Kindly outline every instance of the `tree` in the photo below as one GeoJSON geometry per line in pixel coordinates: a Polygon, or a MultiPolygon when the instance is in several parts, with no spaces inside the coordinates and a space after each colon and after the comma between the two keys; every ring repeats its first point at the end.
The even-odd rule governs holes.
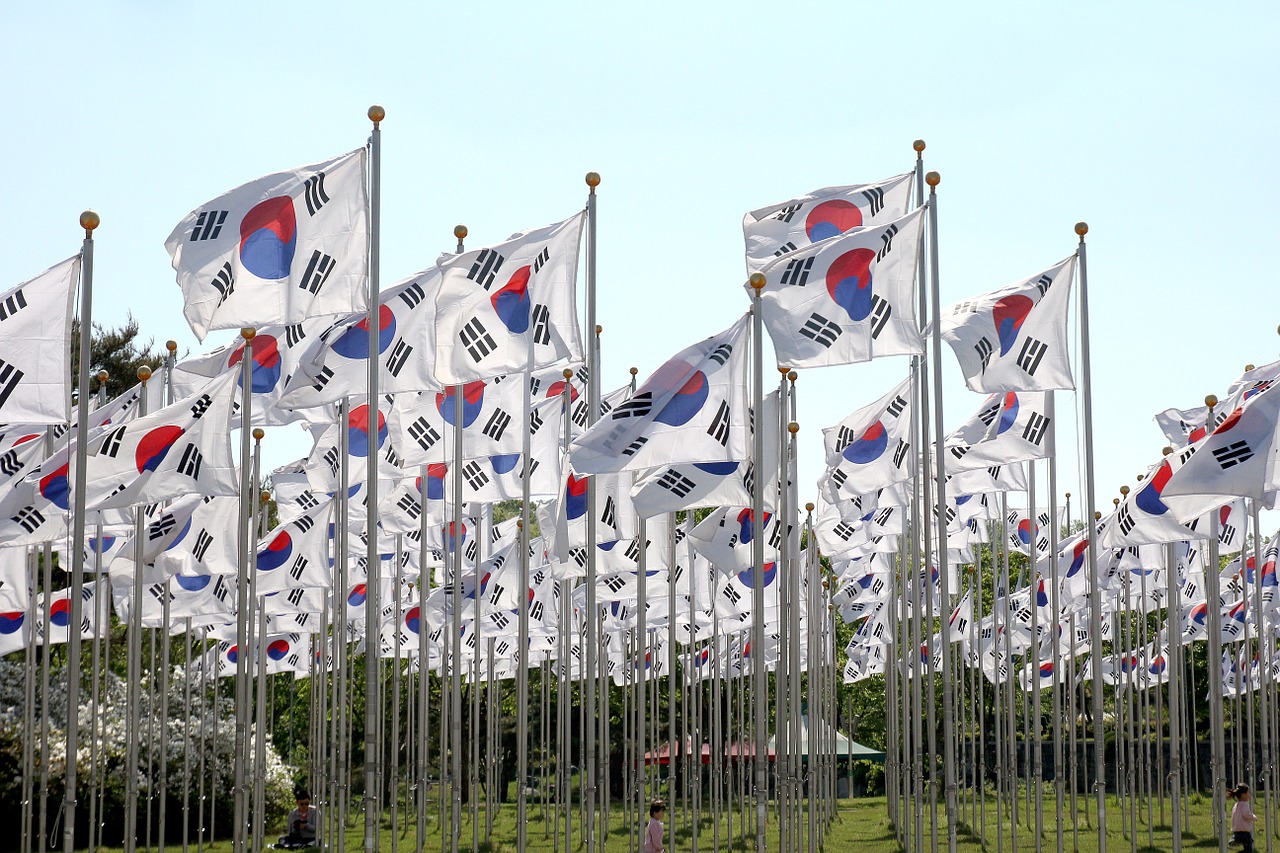
{"type": "MultiPolygon", "coordinates": [[[[109,374],[106,386],[108,399],[115,397],[137,384],[137,369],[145,364],[156,371],[163,362],[167,352],[155,346],[154,337],[143,341],[139,339],[140,330],[137,322],[130,312],[123,326],[109,328],[94,322],[90,346],[91,362],[90,366],[91,376],[104,369],[109,374]]],[[[79,359],[78,339],[79,333],[79,323],[73,321],[71,354],[72,378],[78,377],[79,359]]],[[[95,391],[98,386],[96,378],[92,378],[90,388],[95,391]]]]}

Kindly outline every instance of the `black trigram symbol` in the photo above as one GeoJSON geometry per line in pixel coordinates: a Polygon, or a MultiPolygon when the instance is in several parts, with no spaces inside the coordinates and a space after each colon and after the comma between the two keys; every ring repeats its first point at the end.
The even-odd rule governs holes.
{"type": "Polygon", "coordinates": [[[545,304],[535,304],[531,310],[532,330],[532,337],[535,344],[542,345],[549,345],[551,341],[549,309],[545,304]]]}
{"type": "Polygon", "coordinates": [[[976,312],[978,306],[978,302],[974,300],[968,300],[955,304],[951,310],[952,314],[966,314],[976,312]]]}
{"type": "Polygon", "coordinates": [[[616,594],[625,587],[625,581],[619,576],[615,575],[605,579],[602,582],[611,592],[616,594]]]}
{"type": "Polygon", "coordinates": [[[314,250],[298,286],[302,289],[311,293],[316,294],[336,267],[336,260],[331,256],[326,254],[319,250],[314,250]]]}
{"type": "Polygon", "coordinates": [[[499,441],[513,418],[504,411],[498,408],[492,414],[482,429],[483,434],[495,441],[499,441]]]}
{"type": "Polygon", "coordinates": [[[873,187],[861,192],[870,209],[870,216],[876,216],[884,207],[884,190],[879,187],[873,187]]]}
{"type": "Polygon", "coordinates": [[[1132,516],[1129,505],[1127,502],[1121,504],[1117,512],[1117,523],[1122,534],[1126,536],[1136,527],[1136,521],[1132,516]]]}
{"type": "Polygon", "coordinates": [[[835,469],[830,472],[829,479],[835,489],[838,490],[844,485],[847,480],[847,474],[843,471],[839,469],[835,469]]]}
{"type": "Polygon", "coordinates": [[[414,348],[402,338],[397,340],[387,358],[387,369],[391,376],[397,377],[407,362],[414,348]]]}
{"type": "Polygon", "coordinates": [[[743,476],[743,483],[748,493],[754,493],[755,485],[755,469],[754,462],[749,462],[743,476]]]}
{"type": "Polygon", "coordinates": [[[304,195],[309,215],[314,216],[330,199],[325,191],[324,184],[325,173],[321,171],[314,174],[306,179],[304,186],[304,195]]]}
{"type": "Polygon", "coordinates": [[[495,251],[487,248],[480,251],[466,277],[480,284],[486,291],[490,288],[505,259],[502,255],[495,251]]]}
{"type": "Polygon", "coordinates": [[[0,302],[0,321],[5,320],[27,306],[23,290],[19,288],[1,301],[0,302]]]}
{"type": "Polygon", "coordinates": [[[843,540],[848,542],[856,532],[856,528],[851,524],[842,521],[833,527],[832,532],[843,540]]]}
{"type": "Polygon", "coordinates": [[[956,460],[960,460],[969,453],[973,449],[968,445],[956,445],[949,448],[950,452],[956,460]]]}
{"type": "Polygon", "coordinates": [[[1236,527],[1228,523],[1221,526],[1219,538],[1222,544],[1230,546],[1233,542],[1236,531],[1236,527]]]}
{"type": "Polygon", "coordinates": [[[473,318],[459,331],[459,339],[473,361],[478,362],[495,350],[497,345],[478,318],[473,318]]]}
{"type": "Polygon", "coordinates": [[[652,411],[652,392],[646,391],[637,394],[628,400],[617,406],[610,414],[612,420],[619,420],[636,417],[645,417],[652,411]]]}
{"type": "Polygon", "coordinates": [[[121,447],[123,439],[126,429],[126,425],[121,424],[105,436],[99,447],[97,455],[104,455],[111,458],[115,458],[121,447]]]}
{"type": "Polygon", "coordinates": [[[812,340],[826,348],[830,348],[842,333],[842,329],[837,324],[814,312],[799,331],[799,334],[812,340]]]}
{"type": "Polygon", "coordinates": [[[430,450],[441,437],[431,424],[423,417],[419,417],[410,424],[407,430],[410,437],[425,451],[430,450]]]}
{"type": "Polygon", "coordinates": [[[781,285],[805,286],[816,258],[812,256],[806,259],[796,259],[789,262],[786,267],[780,280],[781,285]]]}
{"type": "Polygon", "coordinates": [[[1223,447],[1215,449],[1211,452],[1222,469],[1225,470],[1247,461],[1254,455],[1246,440],[1240,440],[1223,447]]]}
{"type": "Polygon", "coordinates": [[[29,533],[33,532],[41,526],[45,521],[45,516],[32,506],[26,506],[10,519],[18,524],[29,533]]]}
{"type": "Polygon", "coordinates": [[[544,608],[543,603],[539,600],[535,598],[529,605],[529,618],[534,621],[539,621],[542,619],[544,608]]]}
{"type": "Polygon", "coordinates": [[[425,297],[425,290],[419,282],[415,281],[405,287],[399,295],[400,299],[404,302],[409,309],[412,309],[422,302],[425,297]]]}
{"type": "Polygon", "coordinates": [[[309,562],[304,556],[300,555],[295,559],[290,569],[289,573],[295,582],[299,581],[303,575],[309,562]]]}
{"type": "Polygon", "coordinates": [[[858,433],[854,430],[846,426],[840,425],[837,430],[834,450],[838,453],[842,451],[852,443],[857,437],[858,433]]]}
{"type": "Polygon", "coordinates": [[[198,480],[200,475],[200,470],[202,466],[203,457],[201,452],[194,443],[188,443],[185,447],[177,468],[179,473],[189,476],[193,479],[198,480]]]}
{"type": "Polygon", "coordinates": [[[531,435],[536,435],[545,423],[544,419],[536,409],[530,409],[529,430],[531,435]]]}
{"type": "Polygon", "coordinates": [[[673,468],[669,468],[658,480],[657,485],[671,492],[680,498],[684,498],[696,487],[696,483],[673,468]]]}
{"type": "Polygon", "coordinates": [[[882,260],[892,251],[892,241],[899,229],[895,224],[890,224],[881,235],[882,246],[877,253],[877,262],[882,260]]]}
{"type": "Polygon", "coordinates": [[[900,439],[893,455],[893,459],[895,467],[900,468],[902,467],[910,446],[907,442],[900,439]]]}
{"type": "Polygon", "coordinates": [[[17,449],[10,449],[0,457],[0,473],[7,477],[13,477],[22,470],[22,466],[18,459],[17,449]]]}
{"type": "Polygon", "coordinates": [[[148,539],[151,541],[161,538],[170,532],[176,525],[176,518],[172,513],[167,513],[148,527],[148,539]]]}
{"type": "Polygon", "coordinates": [[[192,552],[197,561],[203,562],[206,553],[213,541],[213,537],[209,534],[207,530],[202,528],[197,537],[192,552]]]}
{"type": "MultiPolygon", "coordinates": [[[[305,590],[301,588],[288,592],[287,599],[295,608],[300,604],[305,594],[305,590]]],[[[305,616],[305,614],[298,614],[298,616],[305,616]]]]}
{"type": "Polygon", "coordinates": [[[315,521],[313,517],[309,515],[304,515],[293,521],[296,528],[304,534],[314,527],[315,521]]]}
{"type": "Polygon", "coordinates": [[[710,426],[707,431],[710,436],[715,439],[723,446],[727,447],[731,423],[730,408],[727,402],[722,400],[710,426]]]}
{"type": "Polygon", "coordinates": [[[796,251],[798,247],[793,242],[789,241],[785,243],[773,253],[773,257],[780,257],[791,252],[796,251]]]}
{"type": "Polygon", "coordinates": [[[634,440],[622,451],[623,455],[631,456],[640,451],[647,442],[649,438],[641,436],[634,440]]]}
{"type": "Polygon", "coordinates": [[[1034,284],[1038,291],[1040,296],[1043,297],[1052,284],[1052,279],[1047,275],[1042,275],[1034,284]]]}
{"type": "Polygon", "coordinates": [[[641,546],[638,538],[629,541],[627,548],[624,555],[633,563],[638,563],[641,555],[641,546]]]}
{"type": "Polygon", "coordinates": [[[886,413],[895,418],[899,417],[906,408],[907,400],[900,395],[896,395],[886,408],[886,413]]]}
{"type": "Polygon", "coordinates": [[[733,345],[728,343],[721,343],[710,352],[707,356],[708,360],[713,361],[722,366],[728,361],[732,354],[733,350],[733,345]]]}
{"type": "Polygon", "coordinates": [[[420,518],[421,506],[418,500],[412,494],[403,494],[397,503],[397,507],[412,519],[420,518]]]}
{"type": "Polygon", "coordinates": [[[463,478],[472,490],[478,490],[488,483],[489,479],[477,461],[471,461],[462,470],[463,478]]]}
{"type": "Polygon", "coordinates": [[[1049,424],[1049,419],[1041,414],[1033,412],[1030,416],[1027,424],[1023,432],[1023,438],[1038,446],[1041,444],[1049,424]]]}
{"type": "Polygon", "coordinates": [[[312,385],[313,389],[318,392],[323,390],[334,376],[334,371],[328,367],[322,367],[316,377],[315,381],[312,385]]]}
{"type": "Polygon", "coordinates": [[[975,351],[981,364],[982,373],[987,368],[994,351],[994,347],[988,338],[984,336],[974,346],[975,351]]]}
{"type": "Polygon", "coordinates": [[[797,212],[801,210],[802,204],[792,204],[782,208],[772,215],[771,218],[786,223],[790,223],[797,212]]]}
{"type": "Polygon", "coordinates": [[[722,591],[725,597],[729,599],[731,603],[736,605],[741,600],[741,595],[732,584],[726,584],[722,591]]]}
{"type": "Polygon", "coordinates": [[[875,523],[882,527],[888,524],[894,512],[894,507],[889,506],[882,509],[877,512],[874,519],[875,523]]]}
{"type": "Polygon", "coordinates": [[[226,261],[214,277],[212,285],[219,294],[218,304],[220,307],[234,291],[235,278],[231,263],[226,261]]]}
{"type": "Polygon", "coordinates": [[[188,241],[197,241],[215,239],[219,236],[221,228],[227,218],[228,210],[212,210],[199,212],[196,223],[188,241]]]}
{"type": "Polygon", "coordinates": [[[872,296],[870,335],[874,341],[878,338],[892,315],[892,308],[889,302],[876,295],[872,296]]]}
{"type": "Polygon", "coordinates": [[[538,273],[541,269],[549,260],[550,256],[548,247],[544,247],[532,263],[532,270],[534,274],[538,273]]]}
{"type": "Polygon", "coordinates": [[[296,346],[307,337],[306,333],[301,323],[297,323],[285,327],[285,334],[286,344],[289,348],[296,346]]]}
{"type": "Polygon", "coordinates": [[[1033,376],[1048,348],[1048,345],[1033,338],[1028,337],[1024,342],[1016,361],[1017,365],[1023,369],[1027,374],[1033,376]]]}
{"type": "Polygon", "coordinates": [[[605,505],[600,517],[601,521],[608,527],[616,527],[617,510],[612,496],[606,496],[605,505]]]}

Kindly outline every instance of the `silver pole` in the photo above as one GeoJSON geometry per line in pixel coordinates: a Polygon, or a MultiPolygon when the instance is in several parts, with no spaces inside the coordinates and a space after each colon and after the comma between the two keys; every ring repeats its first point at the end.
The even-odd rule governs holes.
{"type": "Polygon", "coordinates": [[[1182,853],[1181,801],[1181,747],[1180,715],[1175,705],[1180,677],[1182,631],[1180,621],[1181,596],[1173,542],[1165,545],[1167,596],[1167,632],[1169,683],[1169,773],[1171,813],[1172,853],[1182,853]]]}
{"type": "MultiPolygon", "coordinates": [[[[247,656],[248,626],[251,604],[249,590],[256,558],[252,525],[254,485],[251,480],[252,474],[251,418],[253,360],[250,347],[257,331],[252,328],[242,328],[241,333],[244,351],[241,360],[241,386],[242,398],[240,440],[240,501],[238,525],[238,546],[241,557],[237,587],[237,643],[234,746],[232,755],[234,767],[233,808],[233,853],[247,853],[248,810],[245,754],[248,724],[248,660],[247,656]]],[[[140,571],[142,560],[140,550],[135,561],[136,570],[140,571]]]]}
{"type": "MultiPolygon", "coordinates": [[[[1079,237],[1078,250],[1080,284],[1079,295],[1081,349],[1081,394],[1083,411],[1085,530],[1087,537],[1086,566],[1090,580],[1091,658],[1093,662],[1092,704],[1093,708],[1094,765],[1098,846],[1098,853],[1106,853],[1106,773],[1103,704],[1103,692],[1101,688],[1102,636],[1102,603],[1097,572],[1096,535],[1094,527],[1097,518],[1095,477],[1093,467],[1094,450],[1092,408],[1086,245],[1087,223],[1080,222],[1075,225],[1075,232],[1079,237]]],[[[1205,573],[1216,577],[1216,571],[1205,573]]]]}
{"type": "Polygon", "coordinates": [[[378,447],[380,399],[378,389],[379,370],[380,246],[380,192],[381,158],[380,122],[385,118],[385,109],[374,104],[366,112],[373,125],[370,138],[370,239],[368,317],[368,377],[366,406],[368,440],[366,497],[366,564],[369,576],[366,594],[366,629],[364,799],[364,852],[373,853],[378,849],[379,802],[377,791],[381,767],[378,734],[382,713],[380,682],[379,631],[379,566],[377,497],[378,475],[378,447]]]}
{"type": "MultiPolygon", "coordinates": [[[[159,852],[164,853],[166,844],[168,767],[168,733],[169,687],[171,652],[170,621],[171,617],[171,598],[166,587],[162,602],[162,631],[161,668],[158,694],[160,703],[159,728],[159,780],[157,798],[159,813],[157,833],[159,852]]],[[[166,343],[168,354],[164,362],[165,396],[166,406],[174,402],[172,374],[176,361],[177,342],[171,340],[166,343]]],[[[152,662],[154,669],[154,654],[152,662]]]]}
{"type": "MultiPolygon", "coordinates": [[[[762,532],[764,515],[764,429],[756,429],[753,434],[752,458],[760,475],[755,478],[752,490],[753,523],[758,532],[752,539],[752,575],[753,613],[752,628],[755,731],[754,772],[755,783],[756,853],[766,853],[766,838],[768,795],[768,762],[767,758],[768,722],[768,696],[765,657],[764,537],[762,532]]],[[[752,378],[751,401],[758,418],[763,412],[763,329],[761,297],[766,281],[764,274],[754,272],[750,278],[753,295],[752,308],[752,378]]]]}
{"type": "Polygon", "coordinates": [[[89,400],[89,376],[91,352],[93,262],[93,232],[100,223],[100,217],[93,211],[85,210],[78,221],[85,232],[81,253],[81,299],[79,323],[79,349],[75,465],[72,544],[71,590],[69,594],[70,610],[67,674],[67,707],[63,844],[64,853],[73,853],[76,821],[78,744],[79,728],[78,718],[82,648],[80,629],[83,603],[86,481],[84,474],[87,458],[89,400]]]}
{"type": "MultiPolygon", "coordinates": [[[[586,785],[582,794],[586,810],[586,853],[596,853],[596,808],[597,804],[596,731],[597,699],[595,676],[598,666],[598,637],[599,623],[596,594],[596,478],[591,476],[588,480],[587,543],[587,560],[585,584],[586,635],[585,640],[586,649],[584,679],[586,724],[582,733],[585,740],[584,758],[586,785]]],[[[596,305],[597,233],[597,198],[596,189],[600,182],[599,173],[589,172],[585,179],[589,189],[587,205],[588,214],[586,294],[587,312],[588,374],[587,379],[588,425],[593,424],[599,416],[599,346],[596,305]]]]}

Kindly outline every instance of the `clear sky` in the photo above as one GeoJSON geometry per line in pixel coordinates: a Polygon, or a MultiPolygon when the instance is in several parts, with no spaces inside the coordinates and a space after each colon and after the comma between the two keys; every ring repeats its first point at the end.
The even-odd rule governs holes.
{"type": "MultiPolygon", "coordinates": [[[[1274,201],[1278,12],[1272,4],[788,3],[218,3],[7,4],[0,12],[0,147],[9,166],[0,207],[0,287],[16,284],[78,250],[80,210],[99,211],[94,318],[118,325],[131,310],[146,334],[201,352],[186,323],[163,241],[180,218],[202,202],[262,174],[323,159],[364,144],[370,103],[384,105],[384,284],[425,267],[453,243],[452,227],[465,222],[473,247],[568,216],[585,202],[584,172],[601,172],[599,274],[606,389],[623,383],[632,364],[644,375],[673,352],[731,324],[746,307],[740,224],[743,212],[824,186],[877,180],[912,168],[914,138],[927,140],[926,166],[942,173],[939,201],[942,303],[947,304],[1035,273],[1074,251],[1073,223],[1088,220],[1099,504],[1156,459],[1164,442],[1150,415],[1224,391],[1246,362],[1271,362],[1279,349],[1271,238],[1280,223],[1274,201]]],[[[820,430],[880,395],[906,374],[905,359],[804,372],[799,382],[802,500],[811,499],[821,467],[820,430]]],[[[1077,495],[1073,393],[1059,393],[1063,489],[1077,495]]],[[[946,350],[946,421],[954,426],[978,407],[946,350]]],[[[276,431],[266,441],[268,464],[277,465],[306,452],[301,433],[276,431]]]]}

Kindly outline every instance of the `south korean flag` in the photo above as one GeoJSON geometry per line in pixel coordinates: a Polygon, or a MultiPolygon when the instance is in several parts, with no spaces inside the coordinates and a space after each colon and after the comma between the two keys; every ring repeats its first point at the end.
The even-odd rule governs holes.
{"type": "Polygon", "coordinates": [[[1067,346],[1067,314],[1070,291],[1076,260],[1073,255],[1046,270],[999,290],[941,309],[941,337],[953,348],[970,390],[983,392],[1069,390],[1075,389],[1067,346]]]}
{"type": "Polygon", "coordinates": [[[946,471],[950,473],[986,468],[1047,457],[1051,454],[1053,436],[1048,408],[1048,392],[1010,392],[991,394],[976,415],[945,439],[946,471]]]}
{"type": "Polygon", "coordinates": [[[585,217],[585,211],[558,223],[516,234],[503,243],[458,254],[442,262],[435,331],[436,349],[434,363],[435,381],[441,385],[454,385],[511,373],[539,369],[566,360],[582,360],[575,299],[579,243],[585,217]]]}
{"type": "Polygon", "coordinates": [[[266,176],[236,188],[196,208],[180,221],[165,243],[184,296],[184,315],[198,339],[203,340],[210,330],[298,323],[308,317],[349,313],[366,309],[369,233],[365,148],[361,148],[333,159],[266,176]]]}
{"type": "Polygon", "coordinates": [[[58,264],[31,280],[0,294],[0,421],[12,424],[63,424],[68,421],[70,385],[69,343],[71,310],[80,271],[80,259],[79,254],[58,264]]]}
{"type": "Polygon", "coordinates": [[[835,426],[823,430],[827,469],[824,479],[833,489],[833,494],[843,496],[860,495],[906,479],[910,476],[910,431],[912,384],[909,377],[877,401],[856,411],[835,426]]]}
{"type": "Polygon", "coordinates": [[[891,222],[903,216],[909,202],[912,173],[904,173],[877,183],[822,188],[796,199],[758,209],[746,214],[743,221],[748,273],[757,271],[777,258],[856,229],[891,222]]]}
{"type": "Polygon", "coordinates": [[[920,208],[890,223],[855,230],[776,259],[758,269],[767,279],[760,297],[763,319],[774,345],[778,363],[798,369],[863,362],[882,356],[920,354],[924,349],[915,315],[914,287],[924,210],[920,208]]]}
{"type": "Polygon", "coordinates": [[[599,473],[642,469],[680,463],[745,461],[749,456],[747,441],[747,383],[749,316],[744,315],[735,325],[676,354],[655,371],[633,395],[595,423],[573,442],[570,450],[575,470],[581,473],[599,473]]]}

